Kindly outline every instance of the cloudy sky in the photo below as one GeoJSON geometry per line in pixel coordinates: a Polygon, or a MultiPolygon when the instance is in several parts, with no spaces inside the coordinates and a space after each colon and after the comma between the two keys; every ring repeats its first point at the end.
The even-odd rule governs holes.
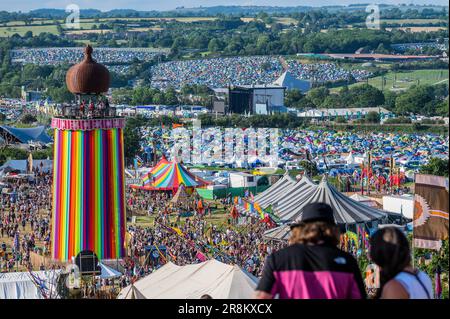
{"type": "MultiPolygon", "coordinates": [[[[94,8],[106,11],[106,10],[127,8],[139,10],[168,10],[173,9],[179,6],[191,7],[223,5],[276,5],[281,6],[312,5],[314,6],[339,4],[344,5],[352,3],[367,3],[372,1],[362,0],[263,0],[163,0],[165,1],[157,0],[0,0],[0,10],[15,11],[21,11],[25,12],[39,8],[64,8],[69,4],[73,3],[79,5],[81,9],[94,8]]],[[[376,3],[400,3],[429,4],[448,5],[448,0],[375,0],[376,3]]]]}

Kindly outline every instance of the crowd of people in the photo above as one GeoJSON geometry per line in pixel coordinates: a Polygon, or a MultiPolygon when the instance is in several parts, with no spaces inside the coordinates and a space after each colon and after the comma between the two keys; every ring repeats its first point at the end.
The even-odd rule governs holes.
{"type": "Polygon", "coordinates": [[[11,177],[2,182],[7,186],[4,186],[0,195],[0,239],[1,243],[0,262],[0,271],[14,271],[27,269],[31,266],[37,267],[42,265],[31,265],[30,253],[35,252],[39,254],[47,254],[50,250],[50,227],[51,205],[51,174],[44,172],[37,168],[30,177],[25,178],[11,177]]]}
{"type": "Polygon", "coordinates": [[[435,48],[444,51],[448,49],[448,40],[447,43],[430,42],[416,43],[410,43],[392,44],[391,47],[395,50],[401,52],[409,51],[414,50],[412,51],[422,52],[424,49],[429,48],[435,48]]]}
{"type": "Polygon", "coordinates": [[[320,83],[327,82],[332,82],[340,80],[353,80],[360,81],[369,77],[373,74],[367,70],[361,69],[355,69],[349,70],[339,67],[333,63],[317,63],[305,64],[301,63],[296,60],[288,60],[288,69],[292,75],[299,79],[304,80],[309,80],[320,83]]]}
{"type": "Polygon", "coordinates": [[[217,88],[226,87],[230,85],[241,85],[264,84],[270,83],[276,80],[282,73],[282,65],[277,57],[263,56],[254,56],[252,57],[242,57],[216,58],[199,60],[173,61],[158,64],[151,69],[152,77],[152,86],[159,88],[173,87],[180,88],[185,84],[191,84],[206,85],[213,88],[217,88]]]}
{"type": "MultiPolygon", "coordinates": [[[[64,63],[69,63],[71,64],[80,62],[83,58],[83,49],[78,47],[57,47],[53,48],[32,48],[11,50],[11,59],[13,63],[47,65],[54,65],[64,63]]],[[[109,64],[129,64],[136,60],[143,62],[151,61],[155,56],[162,53],[161,51],[150,48],[105,48],[101,47],[95,49],[93,53],[93,57],[98,63],[109,64]]],[[[122,69],[118,68],[116,69],[120,71],[122,69]]]]}
{"type": "MultiPolygon", "coordinates": [[[[363,239],[350,238],[347,233],[339,234],[332,218],[331,207],[306,207],[301,223],[291,225],[291,239],[287,242],[265,241],[263,233],[272,226],[257,216],[242,212],[238,219],[229,213],[220,224],[212,222],[211,205],[222,206],[226,215],[232,199],[227,198],[216,200],[198,208],[196,194],[189,197],[190,204],[187,209],[171,201],[173,195],[169,192],[152,192],[130,189],[126,192],[127,210],[133,214],[153,217],[152,221],[146,224],[128,223],[127,257],[122,262],[123,275],[115,280],[97,280],[91,285],[87,285],[84,294],[90,298],[114,298],[113,293],[135,281],[155,271],[169,261],[179,265],[198,263],[213,258],[226,263],[236,264],[249,274],[261,278],[257,291],[257,298],[272,298],[276,293],[281,298],[366,298],[366,292],[355,258],[370,253],[373,260],[381,269],[381,289],[375,290],[376,296],[382,298],[432,298],[433,292],[427,275],[412,268],[408,253],[395,265],[386,261],[383,256],[395,253],[395,249],[388,251],[376,232],[369,244],[363,239]],[[298,279],[285,277],[273,277],[274,272],[282,271],[286,267],[293,267],[300,272],[314,265],[318,271],[329,271],[331,275],[326,281],[314,282],[320,286],[339,285],[343,276],[334,276],[333,267],[326,261],[331,258],[348,260],[345,270],[355,281],[335,291],[320,289],[310,283],[307,275],[297,289],[289,291],[283,289],[283,285],[287,285],[298,279]],[[309,256],[299,264],[295,254],[309,256]],[[425,289],[420,290],[417,281],[424,281],[425,289]],[[322,210],[328,211],[328,217],[324,217],[322,210]],[[190,211],[187,216],[180,213],[190,211]],[[309,214],[312,224],[308,224],[309,214]],[[358,244],[358,239],[366,242],[358,244]],[[319,224],[325,221],[330,225],[319,224]]],[[[51,174],[37,167],[27,178],[7,178],[2,182],[7,186],[0,196],[0,242],[0,272],[24,271],[31,268],[45,270],[44,265],[31,265],[30,253],[48,254],[50,246],[51,174]]],[[[389,236],[394,236],[393,243],[403,245],[401,249],[410,249],[400,230],[393,229],[389,236]]]]}
{"type": "Polygon", "coordinates": [[[143,276],[158,268],[168,259],[179,265],[197,263],[205,260],[207,256],[215,258],[227,263],[235,263],[251,274],[258,277],[261,273],[265,257],[281,244],[267,244],[262,239],[262,233],[267,229],[266,225],[256,219],[248,218],[249,222],[245,227],[245,231],[237,227],[230,221],[220,225],[214,225],[208,222],[208,214],[195,214],[191,217],[185,217],[183,221],[179,215],[176,220],[171,222],[168,214],[160,211],[155,219],[153,227],[145,227],[130,225],[128,230],[132,237],[130,244],[130,255],[136,260],[144,260],[142,267],[133,269],[128,275],[143,276]],[[151,248],[156,246],[165,253],[153,255],[151,248]]]}
{"type": "Polygon", "coordinates": [[[231,85],[253,85],[272,84],[283,73],[284,69],[283,64],[297,78],[303,80],[313,80],[316,82],[323,82],[343,80],[347,80],[353,78],[358,81],[362,80],[373,75],[368,71],[360,69],[346,70],[333,63],[320,63],[304,64],[297,60],[289,60],[285,62],[281,58],[273,56],[251,56],[245,57],[213,58],[209,59],[178,61],[172,61],[158,64],[151,68],[152,76],[152,86],[163,89],[169,87],[180,88],[186,84],[206,85],[212,88],[222,88],[231,85]]]}
{"type": "MultiPolygon", "coordinates": [[[[163,89],[169,87],[180,88],[185,84],[195,84],[204,85],[214,88],[220,88],[232,85],[253,85],[272,84],[283,72],[286,68],[297,78],[303,80],[309,80],[322,83],[330,81],[347,80],[352,79],[360,81],[372,76],[372,72],[362,69],[344,69],[333,63],[310,63],[306,64],[294,59],[286,60],[280,57],[272,56],[255,56],[241,57],[234,57],[216,58],[196,60],[172,61],[157,64],[151,68],[152,78],[151,82],[153,87],[163,89]]],[[[11,50],[10,54],[12,63],[46,65],[55,65],[63,63],[71,64],[80,62],[83,57],[83,49],[75,47],[56,47],[54,48],[32,48],[11,50]]],[[[98,63],[109,64],[110,70],[117,73],[124,74],[130,70],[130,64],[134,61],[147,62],[153,59],[158,55],[166,53],[150,48],[101,48],[94,49],[93,56],[98,63]]]]}

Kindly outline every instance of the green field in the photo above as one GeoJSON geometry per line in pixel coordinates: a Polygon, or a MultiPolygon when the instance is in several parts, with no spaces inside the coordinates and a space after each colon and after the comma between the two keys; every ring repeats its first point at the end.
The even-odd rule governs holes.
{"type": "Polygon", "coordinates": [[[47,25],[43,26],[39,25],[30,25],[32,26],[28,26],[6,27],[0,27],[0,37],[9,37],[15,34],[16,33],[22,36],[28,31],[32,31],[34,36],[35,35],[39,35],[41,33],[46,32],[56,34],[58,34],[56,25],[47,25]]]}
{"type": "MultiPolygon", "coordinates": [[[[376,87],[381,90],[401,91],[406,89],[413,85],[417,84],[432,85],[440,83],[448,83],[449,79],[449,69],[433,70],[417,70],[397,72],[390,72],[383,76],[371,78],[368,81],[369,84],[376,87]],[[383,88],[383,77],[385,78],[385,84],[383,88]]],[[[363,84],[367,82],[361,82],[350,85],[350,87],[363,84]]],[[[337,92],[341,88],[333,88],[331,91],[337,92]]]]}
{"type": "Polygon", "coordinates": [[[380,23],[395,24],[408,24],[423,25],[431,23],[438,23],[443,22],[446,20],[436,19],[381,19],[380,23]]]}
{"type": "MultiPolygon", "coordinates": [[[[187,23],[216,20],[218,18],[212,17],[164,17],[160,18],[120,18],[80,19],[80,29],[65,29],[65,20],[57,20],[65,30],[65,31],[73,33],[81,33],[84,31],[89,31],[93,29],[93,26],[112,21],[133,22],[139,23],[140,20],[147,21],[161,22],[174,20],[180,22],[187,23]]],[[[49,32],[57,35],[57,29],[54,20],[44,19],[34,19],[25,26],[25,22],[20,20],[8,22],[0,25],[0,37],[9,37],[16,33],[22,36],[28,31],[32,31],[34,36],[44,32],[49,32]]],[[[296,20],[291,18],[281,17],[274,17],[275,21],[284,25],[296,24],[296,20]]],[[[144,27],[134,26],[130,26],[129,30],[138,31],[143,31],[144,27]]],[[[162,28],[158,26],[147,27],[146,25],[145,30],[161,30],[162,28]]],[[[241,19],[245,22],[253,21],[255,18],[245,17],[241,19]]]]}

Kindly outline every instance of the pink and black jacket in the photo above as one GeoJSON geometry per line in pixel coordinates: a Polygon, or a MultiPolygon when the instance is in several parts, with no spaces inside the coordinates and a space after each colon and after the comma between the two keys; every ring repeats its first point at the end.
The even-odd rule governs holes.
{"type": "Polygon", "coordinates": [[[262,291],[272,294],[275,298],[276,294],[281,299],[361,299],[366,298],[366,293],[360,271],[356,261],[353,256],[340,250],[336,247],[327,245],[309,245],[295,244],[274,253],[267,257],[262,277],[256,289],[262,291]]]}

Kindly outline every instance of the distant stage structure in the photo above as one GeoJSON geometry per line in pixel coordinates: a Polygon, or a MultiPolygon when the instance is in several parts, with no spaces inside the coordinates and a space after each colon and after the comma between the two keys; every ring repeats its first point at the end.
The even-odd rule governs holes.
{"type": "Polygon", "coordinates": [[[70,68],[66,77],[67,88],[75,95],[75,102],[58,109],[58,115],[52,119],[52,126],[55,130],[54,147],[53,207],[52,222],[52,257],[60,262],[69,260],[83,250],[91,250],[101,259],[117,259],[125,256],[125,188],[123,129],[126,119],[116,116],[115,108],[110,107],[108,101],[102,94],[108,91],[110,78],[108,70],[102,65],[95,62],[92,57],[92,47],[86,46],[85,57],[82,62],[70,68]]]}

